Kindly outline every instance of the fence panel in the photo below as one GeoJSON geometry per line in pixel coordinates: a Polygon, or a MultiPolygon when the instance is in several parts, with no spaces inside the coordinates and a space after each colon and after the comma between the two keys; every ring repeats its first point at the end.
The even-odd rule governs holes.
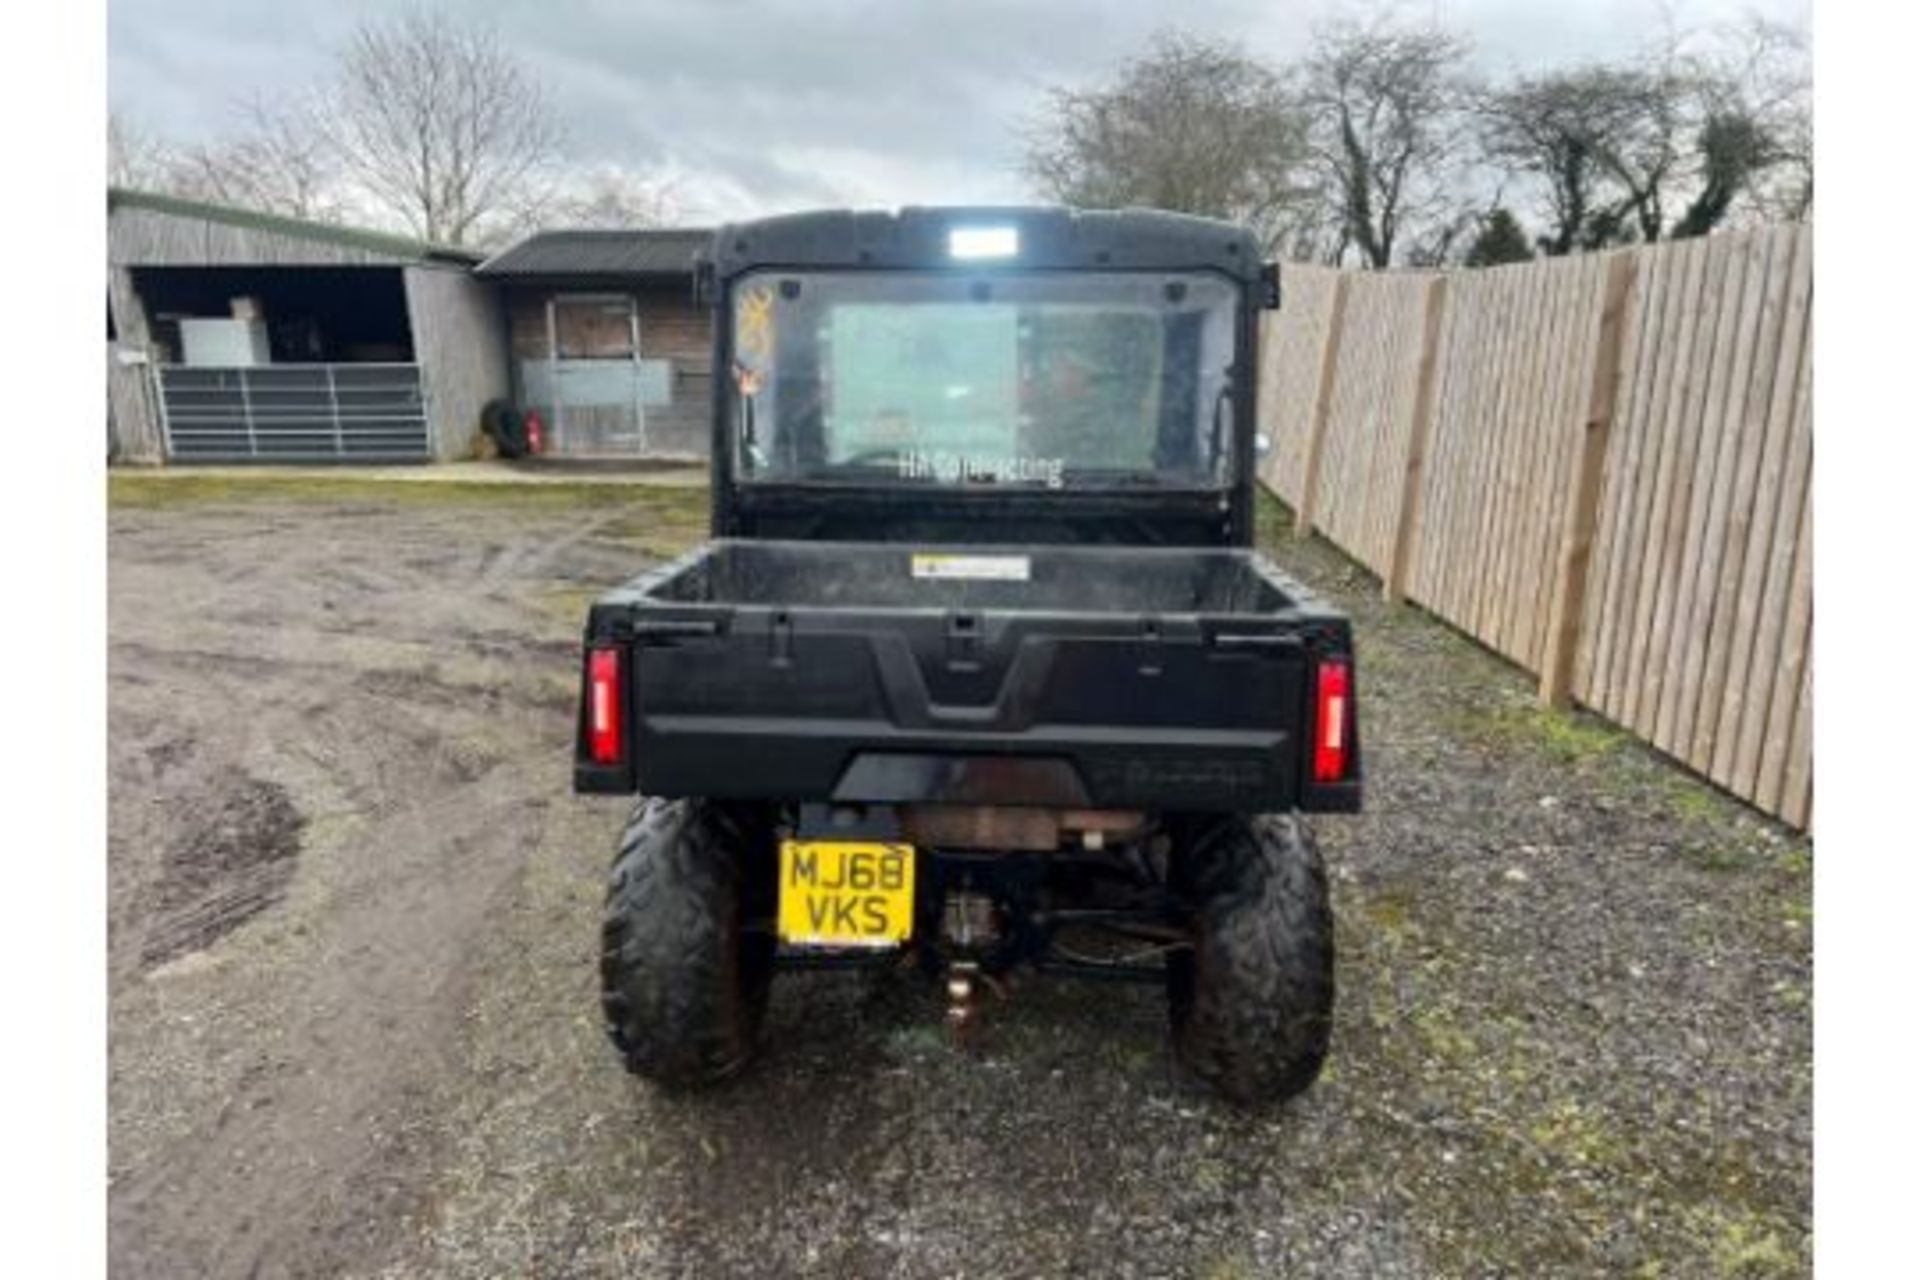
{"type": "Polygon", "coordinates": [[[1316,522],[1332,538],[1375,572],[1383,574],[1393,551],[1421,352],[1427,276],[1409,273],[1358,276],[1350,284],[1320,474],[1316,522]]]}
{"type": "Polygon", "coordinates": [[[1274,442],[1262,478],[1320,531],[1411,599],[1536,673],[1552,701],[1570,695],[1765,810],[1803,827],[1811,816],[1811,231],[1780,226],[1598,255],[1431,277],[1413,273],[1352,274],[1295,266],[1263,352],[1260,419],[1274,442]],[[1318,442],[1311,440],[1323,368],[1325,400],[1318,442]]]}
{"type": "Polygon", "coordinates": [[[1261,469],[1263,480],[1288,503],[1298,506],[1300,481],[1305,469],[1308,429],[1313,413],[1313,395],[1324,345],[1328,340],[1328,326],[1336,282],[1342,274],[1334,269],[1291,264],[1282,271],[1283,310],[1266,321],[1261,353],[1258,410],[1262,429],[1270,444],[1261,469]]]}
{"type": "Polygon", "coordinates": [[[1625,406],[1611,445],[1593,569],[1599,589],[1589,593],[1575,692],[1579,699],[1739,795],[1798,824],[1810,811],[1810,738],[1795,723],[1807,679],[1811,635],[1809,318],[1812,280],[1810,232],[1803,228],[1774,228],[1642,250],[1636,335],[1620,374],[1625,406]]]}
{"type": "Polygon", "coordinates": [[[1407,596],[1535,671],[1542,662],[1562,525],[1562,500],[1572,476],[1597,334],[1606,258],[1596,256],[1461,274],[1450,278],[1447,313],[1439,338],[1436,397],[1407,587],[1407,596]]]}

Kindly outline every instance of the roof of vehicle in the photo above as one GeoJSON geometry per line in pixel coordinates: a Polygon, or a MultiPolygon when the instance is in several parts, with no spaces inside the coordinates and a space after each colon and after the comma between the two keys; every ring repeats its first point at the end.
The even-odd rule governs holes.
{"type": "Polygon", "coordinates": [[[1262,262],[1258,241],[1248,229],[1225,221],[1153,209],[1079,210],[1056,206],[958,207],[909,207],[894,211],[823,210],[724,225],[715,235],[712,253],[717,274],[725,278],[755,267],[933,267],[1152,270],[1212,269],[1249,281],[1258,279],[1262,262]],[[1011,227],[1017,230],[1018,250],[1007,258],[958,263],[950,251],[949,232],[960,227],[1011,227]]]}
{"type": "Polygon", "coordinates": [[[706,249],[713,236],[708,228],[638,228],[610,230],[594,229],[551,230],[534,233],[487,259],[475,271],[481,277],[508,278],[567,276],[692,275],[697,255],[706,249]]]}

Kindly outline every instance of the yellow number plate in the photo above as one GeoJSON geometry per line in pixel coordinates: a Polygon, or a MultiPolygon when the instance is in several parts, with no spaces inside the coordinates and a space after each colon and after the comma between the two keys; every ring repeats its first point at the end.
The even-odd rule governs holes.
{"type": "Polygon", "coordinates": [[[906,941],[911,935],[913,911],[913,849],[908,845],[882,842],[785,840],[781,844],[778,928],[780,939],[791,944],[842,947],[886,947],[906,941]]]}

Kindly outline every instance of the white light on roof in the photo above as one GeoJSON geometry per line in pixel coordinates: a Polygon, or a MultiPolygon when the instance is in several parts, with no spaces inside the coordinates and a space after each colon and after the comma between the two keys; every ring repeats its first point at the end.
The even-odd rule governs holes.
{"type": "Polygon", "coordinates": [[[1012,226],[951,227],[949,237],[949,250],[952,257],[958,259],[975,259],[1009,257],[1018,253],[1019,241],[1017,228],[1012,226]]]}

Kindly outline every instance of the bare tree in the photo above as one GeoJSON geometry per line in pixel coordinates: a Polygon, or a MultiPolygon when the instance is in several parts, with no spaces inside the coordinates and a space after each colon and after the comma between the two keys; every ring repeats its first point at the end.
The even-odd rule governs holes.
{"type": "Polygon", "coordinates": [[[1551,218],[1539,245],[1548,254],[1707,233],[1747,210],[1767,218],[1806,217],[1812,198],[1811,85],[1803,31],[1753,18],[1706,35],[1681,31],[1668,15],[1660,43],[1629,63],[1587,65],[1517,78],[1483,97],[1479,110],[1482,144],[1488,158],[1506,170],[1542,181],[1551,218]]]}
{"type": "Polygon", "coordinates": [[[547,199],[541,180],[555,160],[561,133],[540,86],[489,27],[459,24],[446,15],[417,9],[390,20],[363,22],[340,54],[336,75],[325,94],[324,121],[347,177],[373,203],[402,220],[422,239],[456,245],[486,242],[547,199]]]}
{"type": "Polygon", "coordinates": [[[1392,264],[1396,248],[1411,225],[1430,220],[1446,221],[1447,206],[1459,203],[1449,187],[1449,172],[1462,152],[1468,84],[1464,69],[1469,46],[1462,37],[1437,27],[1406,27],[1387,14],[1362,20],[1346,19],[1321,29],[1304,64],[1303,104],[1311,116],[1311,148],[1330,198],[1336,202],[1344,232],[1366,264],[1380,269],[1392,264]]]}
{"type": "Polygon", "coordinates": [[[107,140],[107,179],[110,186],[137,189],[158,189],[168,186],[173,157],[170,148],[165,143],[142,127],[126,112],[117,107],[109,110],[107,140]]]}
{"type": "Polygon", "coordinates": [[[1124,64],[1111,82],[1085,89],[1055,89],[1047,113],[1030,129],[1024,170],[1043,197],[1085,207],[1143,205],[1230,219],[1250,225],[1269,247],[1285,236],[1290,218],[1310,203],[1310,191],[1303,186],[1305,154],[1304,124],[1281,77],[1235,44],[1165,30],[1155,35],[1144,53],[1124,64]]]}
{"type": "Polygon", "coordinates": [[[1681,32],[1671,10],[1664,13],[1662,38],[1636,62],[1607,68],[1596,85],[1597,107],[1605,117],[1605,132],[1599,136],[1599,160],[1608,177],[1620,186],[1621,207],[1598,220],[1589,240],[1656,242],[1667,227],[1667,201],[1674,187],[1687,182],[1686,149],[1697,103],[1695,72],[1683,49],[1689,36],[1681,32]]]}
{"type": "Polygon", "coordinates": [[[1625,210],[1605,158],[1618,144],[1617,136],[1631,117],[1625,109],[1634,99],[1622,89],[1622,70],[1595,64],[1518,78],[1484,95],[1480,104],[1481,138],[1487,157],[1510,172],[1533,176],[1544,184],[1551,221],[1538,246],[1549,255],[1563,255],[1585,246],[1598,229],[1617,227],[1625,210]]]}
{"type": "Polygon", "coordinates": [[[171,186],[185,194],[304,219],[332,221],[342,216],[341,175],[336,155],[309,102],[276,103],[257,95],[235,105],[241,128],[223,141],[189,147],[175,160],[171,186]]]}
{"type": "Polygon", "coordinates": [[[671,179],[658,178],[616,165],[599,165],[588,170],[577,179],[575,185],[558,196],[549,212],[552,221],[566,226],[611,229],[662,226],[673,222],[682,216],[678,187],[671,179]]]}
{"type": "Polygon", "coordinates": [[[1406,241],[1403,256],[1404,265],[1418,269],[1437,269],[1463,256],[1479,229],[1483,217],[1477,210],[1467,209],[1454,212],[1425,226],[1418,234],[1406,241]]]}

